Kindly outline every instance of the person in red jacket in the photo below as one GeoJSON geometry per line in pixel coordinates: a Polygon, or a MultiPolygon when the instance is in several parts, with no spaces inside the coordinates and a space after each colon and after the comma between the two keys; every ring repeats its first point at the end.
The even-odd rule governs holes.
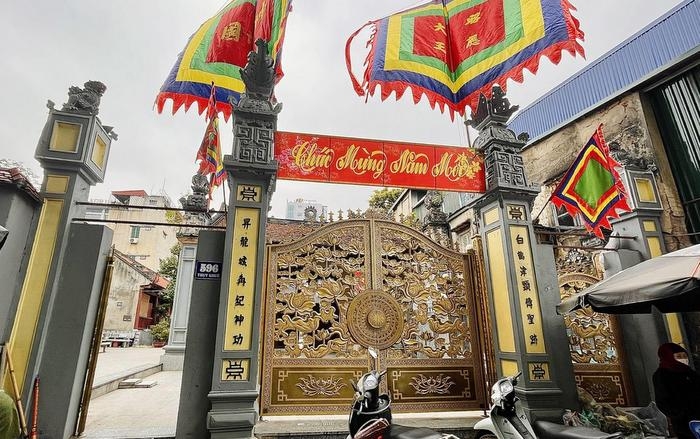
{"type": "Polygon", "coordinates": [[[688,365],[688,354],[684,348],[674,343],[666,343],[659,346],[658,355],[660,360],[659,367],[652,376],[656,403],[659,408],[668,418],[674,431],[679,439],[694,439],[688,423],[692,420],[700,420],[700,375],[688,365]]]}

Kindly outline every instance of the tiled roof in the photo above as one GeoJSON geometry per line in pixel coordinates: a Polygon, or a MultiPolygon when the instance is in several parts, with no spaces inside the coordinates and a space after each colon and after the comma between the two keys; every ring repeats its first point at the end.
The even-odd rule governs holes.
{"type": "Polygon", "coordinates": [[[595,61],[518,113],[509,124],[509,128],[517,133],[528,132],[532,142],[550,134],[555,130],[638,85],[678,63],[683,58],[697,54],[700,43],[700,32],[698,28],[700,21],[700,0],[687,0],[682,3],[595,61]]]}
{"type": "Polygon", "coordinates": [[[0,167],[0,184],[7,184],[16,186],[17,188],[25,193],[36,201],[41,201],[41,197],[30,181],[22,174],[20,168],[4,168],[0,167]]]}
{"type": "Polygon", "coordinates": [[[131,196],[146,197],[149,195],[143,190],[124,190],[120,191],[112,191],[112,195],[117,196],[131,196]]]}
{"type": "Polygon", "coordinates": [[[158,273],[139,263],[124,253],[114,248],[114,256],[122,262],[139,273],[146,278],[153,284],[157,285],[163,288],[165,288],[169,285],[169,281],[158,274],[158,273]]]}

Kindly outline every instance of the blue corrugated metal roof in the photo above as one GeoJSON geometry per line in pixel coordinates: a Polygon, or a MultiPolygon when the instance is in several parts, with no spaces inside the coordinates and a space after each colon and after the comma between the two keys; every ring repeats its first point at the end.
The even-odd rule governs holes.
{"type": "Polygon", "coordinates": [[[687,0],[676,7],[583,69],[529,106],[520,111],[508,126],[515,132],[528,132],[532,140],[536,140],[569,122],[577,116],[611,98],[654,73],[677,62],[679,58],[700,46],[700,0],[687,0]]]}

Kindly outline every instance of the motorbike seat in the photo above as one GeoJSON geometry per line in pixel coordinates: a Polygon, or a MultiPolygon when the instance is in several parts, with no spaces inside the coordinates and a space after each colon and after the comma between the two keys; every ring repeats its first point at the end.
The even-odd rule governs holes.
{"type": "Polygon", "coordinates": [[[581,427],[575,427],[562,425],[551,422],[537,420],[533,425],[536,434],[539,439],[619,439],[623,438],[622,432],[608,433],[592,428],[580,426],[581,427]]]}
{"type": "Polygon", "coordinates": [[[391,425],[390,439],[440,439],[443,437],[442,434],[430,429],[421,427],[422,428],[409,427],[393,424],[391,425]]]}

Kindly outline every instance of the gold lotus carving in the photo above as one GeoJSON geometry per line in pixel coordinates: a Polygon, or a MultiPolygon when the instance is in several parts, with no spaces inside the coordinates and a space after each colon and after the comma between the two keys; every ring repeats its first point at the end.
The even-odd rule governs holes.
{"type": "Polygon", "coordinates": [[[435,394],[448,394],[450,388],[455,384],[449,375],[444,376],[440,374],[436,376],[427,376],[420,374],[411,378],[411,382],[408,384],[415,389],[416,394],[422,395],[435,394]]]}
{"type": "Polygon", "coordinates": [[[347,385],[342,382],[342,378],[336,378],[332,376],[324,378],[316,377],[310,374],[306,378],[300,377],[297,385],[303,392],[306,396],[316,396],[320,395],[325,396],[335,396],[340,394],[340,390],[347,385]]]}

